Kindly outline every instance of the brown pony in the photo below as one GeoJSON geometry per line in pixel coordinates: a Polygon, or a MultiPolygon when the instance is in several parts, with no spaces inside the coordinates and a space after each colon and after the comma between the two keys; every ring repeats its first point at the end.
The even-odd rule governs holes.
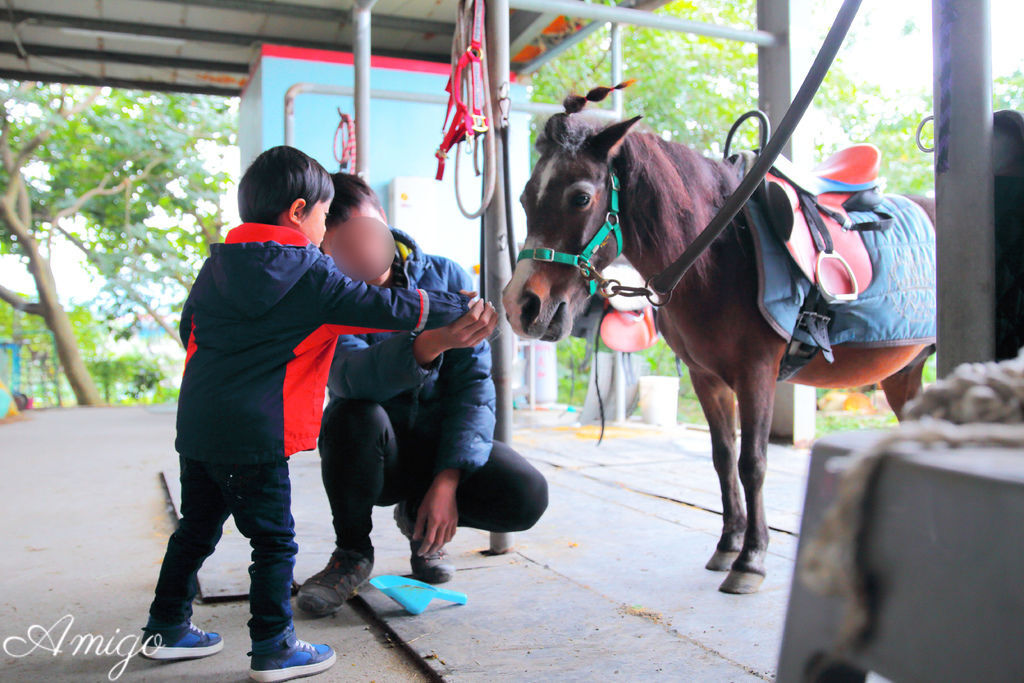
{"type": "MultiPolygon", "coordinates": [[[[768,534],[762,492],[776,381],[786,344],[762,317],[757,305],[758,273],[751,236],[734,225],[717,238],[675,289],[669,303],[660,312],[658,329],[688,370],[710,428],[714,466],[719,477],[723,504],[723,532],[706,569],[729,572],[719,589],[729,593],[755,593],[764,579],[768,534]],[[738,459],[736,451],[736,408],[738,402],[741,437],[738,459]]],[[[565,100],[566,112],[550,117],[536,143],[540,157],[520,199],[528,219],[527,249],[544,247],[576,255],[604,223],[609,206],[610,166],[621,181],[619,214],[623,232],[623,254],[646,280],[668,266],[706,225],[741,178],[731,165],[704,157],[681,144],[669,142],[650,132],[629,132],[640,116],[604,127],[577,114],[586,101],[577,95],[565,100]]],[[[578,269],[562,264],[523,259],[502,294],[506,314],[514,330],[522,336],[552,341],[567,337],[590,292],[578,269]]],[[[921,345],[868,348],[839,345],[834,348],[834,363],[829,364],[818,355],[791,380],[796,383],[820,387],[852,387],[879,382],[898,417],[905,403],[920,390],[922,369],[930,349],[921,345]]],[[[598,270],[615,257],[614,240],[608,240],[590,259],[598,270]]]]}

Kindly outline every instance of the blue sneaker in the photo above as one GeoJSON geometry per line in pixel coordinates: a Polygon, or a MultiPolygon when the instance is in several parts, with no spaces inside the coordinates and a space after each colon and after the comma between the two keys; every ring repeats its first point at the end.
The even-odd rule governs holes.
{"type": "Polygon", "coordinates": [[[159,629],[143,628],[145,645],[141,651],[142,656],[154,660],[173,660],[199,658],[215,654],[223,649],[223,642],[219,634],[204,632],[189,621],[180,626],[167,629],[159,629]]]}
{"type": "Polygon", "coordinates": [[[284,681],[316,674],[329,669],[337,661],[333,648],[323,644],[311,644],[296,638],[293,628],[289,628],[285,635],[276,644],[268,646],[269,652],[254,652],[263,648],[254,643],[254,651],[247,654],[251,655],[250,678],[255,681],[266,682],[284,681]]]}

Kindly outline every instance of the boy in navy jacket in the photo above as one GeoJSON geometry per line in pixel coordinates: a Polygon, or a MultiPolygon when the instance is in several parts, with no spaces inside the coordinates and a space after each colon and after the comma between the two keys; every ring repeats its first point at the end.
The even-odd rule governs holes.
{"type": "Polygon", "coordinates": [[[465,315],[478,318],[490,309],[460,293],[378,289],[346,278],[318,248],[325,231],[325,216],[334,192],[329,174],[314,160],[294,148],[280,146],[262,153],[245,172],[238,189],[239,211],[245,223],[229,232],[224,244],[213,244],[182,311],[181,332],[187,352],[178,408],[176,445],[181,465],[181,520],[168,543],[145,630],[149,645],[143,654],[156,659],[182,659],[210,655],[222,649],[221,637],[191,625],[192,601],[197,593],[196,575],[204,559],[212,553],[229,514],[252,545],[249,631],[252,641],[250,677],[259,681],[279,681],[320,672],[334,664],[333,649],[295,638],[290,602],[295,546],[287,460],[292,453],[315,448],[329,369],[338,334],[401,329],[416,331],[444,326],[465,315]]]}

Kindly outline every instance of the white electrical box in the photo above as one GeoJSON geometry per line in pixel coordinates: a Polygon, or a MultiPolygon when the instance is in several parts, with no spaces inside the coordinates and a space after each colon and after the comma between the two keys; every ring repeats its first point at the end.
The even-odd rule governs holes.
{"type": "MultiPolygon", "coordinates": [[[[480,219],[469,220],[462,215],[457,206],[453,188],[447,177],[445,182],[439,182],[432,178],[408,176],[398,176],[393,179],[389,186],[388,218],[391,225],[413,237],[425,253],[443,256],[455,261],[472,275],[480,260],[480,219]]],[[[472,211],[479,206],[479,183],[467,180],[464,200],[470,203],[468,209],[472,211]]],[[[454,173],[450,167],[448,176],[454,173]]]]}

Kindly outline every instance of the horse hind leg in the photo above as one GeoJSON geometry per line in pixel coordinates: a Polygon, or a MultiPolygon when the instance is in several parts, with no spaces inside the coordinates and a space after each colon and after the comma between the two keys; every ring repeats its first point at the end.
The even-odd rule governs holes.
{"type": "Polygon", "coordinates": [[[907,365],[902,369],[889,377],[883,379],[880,383],[889,404],[898,419],[902,421],[904,406],[912,399],[918,395],[922,387],[922,375],[924,367],[928,359],[935,350],[934,344],[925,349],[907,365]]]}
{"type": "Polygon", "coordinates": [[[736,456],[736,426],[735,395],[724,381],[712,374],[691,369],[690,375],[692,384],[699,399],[710,428],[714,466],[720,482],[723,508],[723,530],[715,551],[706,565],[706,569],[714,571],[729,571],[741,551],[746,528],[746,517],[740,492],[736,456]]]}

